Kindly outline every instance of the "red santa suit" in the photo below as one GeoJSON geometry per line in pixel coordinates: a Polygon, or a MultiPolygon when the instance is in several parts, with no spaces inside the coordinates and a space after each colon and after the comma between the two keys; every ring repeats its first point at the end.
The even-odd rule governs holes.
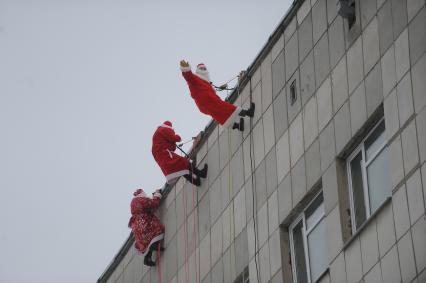
{"type": "Polygon", "coordinates": [[[164,236],[165,229],[158,218],[154,215],[153,210],[159,206],[161,195],[160,193],[154,193],[152,197],[149,197],[141,188],[134,192],[134,197],[131,202],[131,217],[128,225],[132,230],[135,240],[135,247],[138,252],[144,256],[148,253],[150,246],[156,242],[162,240],[164,236]]]}
{"type": "Polygon", "coordinates": [[[166,178],[167,182],[170,183],[175,179],[179,177],[190,173],[189,170],[190,164],[188,159],[179,155],[174,152],[176,149],[176,143],[181,141],[180,135],[176,135],[172,127],[172,122],[167,121],[158,127],[153,136],[152,145],[152,153],[154,158],[158,164],[166,178]]]}
{"type": "Polygon", "coordinates": [[[191,96],[202,113],[209,115],[220,124],[226,127],[233,126],[234,123],[238,115],[242,109],[228,102],[224,101],[219,97],[211,84],[208,72],[204,64],[198,64],[197,67],[196,74],[193,74],[190,66],[186,67],[180,67],[183,75],[188,84],[191,96]]]}

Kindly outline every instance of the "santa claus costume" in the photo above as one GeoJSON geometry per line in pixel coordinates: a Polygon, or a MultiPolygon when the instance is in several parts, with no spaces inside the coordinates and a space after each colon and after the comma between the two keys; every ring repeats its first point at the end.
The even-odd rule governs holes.
{"type": "Polygon", "coordinates": [[[174,152],[177,148],[176,143],[181,141],[181,137],[175,133],[175,132],[170,121],[166,121],[158,127],[153,136],[152,143],[152,153],[154,158],[165,176],[168,183],[172,183],[177,177],[183,176],[192,183],[200,187],[201,182],[200,178],[206,178],[207,172],[207,163],[202,170],[199,170],[193,166],[188,158],[180,156],[174,152]]]}
{"type": "Polygon", "coordinates": [[[241,108],[221,99],[216,93],[215,89],[213,88],[207,68],[203,63],[198,64],[196,70],[195,74],[192,73],[190,65],[186,62],[182,65],[183,60],[180,67],[183,75],[188,84],[191,96],[202,113],[209,115],[220,124],[226,127],[232,126],[233,129],[238,129],[242,131],[244,130],[244,121],[241,117],[239,123],[235,122],[238,116],[242,117],[247,116],[253,117],[254,113],[254,103],[252,103],[250,109],[244,110],[241,108]]]}
{"type": "Polygon", "coordinates": [[[129,228],[131,228],[135,239],[135,247],[138,253],[145,257],[144,264],[151,266],[155,265],[151,258],[152,254],[152,251],[157,249],[160,242],[164,237],[165,230],[164,226],[153,212],[159,205],[162,196],[159,190],[153,193],[152,197],[148,196],[142,189],[139,189],[134,192],[134,197],[131,202],[131,217],[128,224],[129,228]]]}

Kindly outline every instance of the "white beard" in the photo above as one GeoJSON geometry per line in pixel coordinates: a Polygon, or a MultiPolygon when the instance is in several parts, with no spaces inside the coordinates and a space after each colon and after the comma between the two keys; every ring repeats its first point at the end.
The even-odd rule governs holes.
{"type": "Polygon", "coordinates": [[[211,82],[210,75],[209,77],[209,73],[206,69],[206,71],[204,71],[197,69],[195,73],[196,73],[197,76],[204,80],[208,82],[211,82]]]}

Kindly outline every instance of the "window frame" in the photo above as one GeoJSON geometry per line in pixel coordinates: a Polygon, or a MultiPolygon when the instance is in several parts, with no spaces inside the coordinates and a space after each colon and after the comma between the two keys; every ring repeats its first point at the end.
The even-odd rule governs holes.
{"type": "MultiPolygon", "coordinates": [[[[382,123],[385,123],[385,120],[383,116],[376,123],[372,129],[368,131],[364,138],[359,142],[359,144],[346,159],[347,183],[349,191],[351,221],[352,235],[363,225],[361,224],[357,230],[356,223],[356,218],[354,198],[354,193],[352,183],[351,163],[361,151],[362,158],[361,165],[362,181],[363,187],[364,201],[366,217],[364,224],[375,212],[371,212],[370,199],[370,194],[369,194],[367,169],[370,164],[378,157],[387,146],[387,142],[386,135],[384,141],[366,162],[366,156],[365,143],[366,141],[382,123]]],[[[386,124],[385,124],[384,133],[386,133],[386,124]]],[[[386,198],[382,201],[385,202],[386,198]]]]}
{"type": "MultiPolygon", "coordinates": [[[[308,283],[313,283],[311,276],[311,270],[309,258],[309,253],[308,238],[309,234],[313,231],[326,216],[325,209],[319,218],[315,221],[309,229],[306,229],[307,225],[306,224],[306,212],[318,197],[322,194],[324,198],[323,191],[322,189],[317,193],[316,193],[310,202],[304,207],[303,211],[301,211],[299,216],[290,224],[289,229],[290,250],[291,266],[293,278],[293,283],[298,283],[297,275],[296,262],[294,244],[293,232],[295,227],[302,221],[303,223],[302,231],[304,252],[307,277],[308,283]]],[[[322,205],[324,205],[324,199],[322,201],[322,205]]]]}

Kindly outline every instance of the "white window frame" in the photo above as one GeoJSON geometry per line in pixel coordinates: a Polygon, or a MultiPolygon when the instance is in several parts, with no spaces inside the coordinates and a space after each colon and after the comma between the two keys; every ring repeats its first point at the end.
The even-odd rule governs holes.
{"type": "MultiPolygon", "coordinates": [[[[383,143],[374,153],[370,159],[366,161],[365,142],[384,120],[384,117],[382,117],[363,139],[357,147],[346,160],[346,165],[348,181],[348,185],[350,198],[351,224],[352,228],[352,234],[357,231],[356,224],[356,218],[354,198],[354,194],[352,184],[351,163],[356,156],[361,152],[362,152],[361,168],[364,199],[366,218],[364,222],[371,217],[370,198],[367,177],[367,168],[379,155],[387,146],[387,140],[385,139],[383,143]]],[[[384,130],[386,133],[386,124],[384,130]]]]}
{"type": "MultiPolygon", "coordinates": [[[[291,257],[293,280],[294,283],[297,283],[297,275],[295,254],[294,247],[293,230],[302,220],[303,224],[303,228],[302,231],[305,260],[308,283],[312,283],[310,266],[309,257],[309,249],[307,239],[309,235],[325,217],[325,210],[323,213],[313,225],[307,231],[306,226],[307,228],[306,221],[306,217],[305,212],[319,196],[320,194],[324,194],[322,190],[316,194],[314,198],[310,201],[308,205],[306,205],[303,211],[292,223],[289,227],[290,245],[291,257]]],[[[323,206],[324,204],[324,198],[323,200],[323,206]]]]}

